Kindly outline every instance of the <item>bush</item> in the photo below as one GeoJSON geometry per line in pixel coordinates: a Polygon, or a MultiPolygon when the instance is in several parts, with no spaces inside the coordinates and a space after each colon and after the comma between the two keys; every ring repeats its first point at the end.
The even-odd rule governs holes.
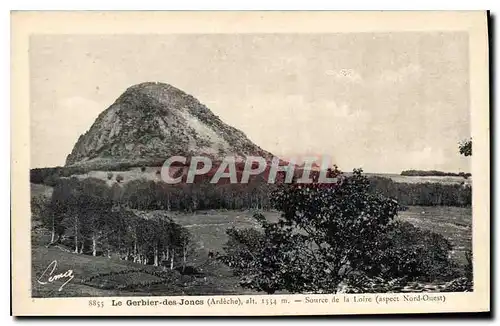
{"type": "Polygon", "coordinates": [[[381,234],[376,241],[380,243],[379,252],[374,256],[376,259],[375,263],[366,268],[361,264],[358,268],[364,272],[369,276],[381,276],[386,279],[399,278],[405,277],[409,282],[415,280],[428,281],[440,280],[441,281],[450,280],[458,276],[459,266],[452,261],[449,257],[449,253],[452,247],[449,241],[441,235],[427,230],[420,229],[407,222],[396,222],[391,224],[387,231],[381,234]]]}
{"type": "Polygon", "coordinates": [[[113,173],[112,172],[108,172],[107,174],[107,178],[108,180],[112,180],[113,176],[113,173]]]}
{"type": "Polygon", "coordinates": [[[268,222],[261,214],[254,215],[262,227],[262,231],[254,229],[228,229],[229,239],[225,247],[226,254],[221,260],[232,268],[235,275],[240,276],[242,286],[271,294],[281,289],[293,293],[335,293],[342,282],[353,282],[365,292],[386,292],[398,286],[387,282],[393,279],[416,280],[451,279],[457,275],[455,266],[448,257],[451,244],[441,235],[419,229],[408,223],[394,222],[399,205],[395,200],[371,193],[368,179],[362,175],[360,170],[355,170],[352,176],[344,178],[342,183],[332,187],[320,187],[313,185],[285,185],[273,194],[272,202],[275,208],[283,212],[277,223],[268,222]]]}
{"type": "Polygon", "coordinates": [[[119,183],[124,180],[124,178],[121,174],[117,174],[119,175],[116,175],[116,181],[119,183]]]}
{"type": "Polygon", "coordinates": [[[294,293],[312,292],[317,293],[336,293],[339,283],[363,261],[365,266],[376,263],[372,257],[378,253],[377,243],[373,241],[379,234],[385,231],[397,212],[397,201],[369,193],[369,180],[361,174],[361,170],[355,170],[352,176],[344,178],[342,183],[326,187],[319,187],[315,185],[282,185],[273,195],[273,207],[283,212],[277,223],[267,222],[262,215],[255,215],[263,230],[262,236],[255,232],[232,230],[228,233],[230,240],[227,247],[236,241],[241,246],[235,246],[225,259],[237,274],[244,275],[243,286],[271,293],[280,290],[285,290],[294,293]]]}

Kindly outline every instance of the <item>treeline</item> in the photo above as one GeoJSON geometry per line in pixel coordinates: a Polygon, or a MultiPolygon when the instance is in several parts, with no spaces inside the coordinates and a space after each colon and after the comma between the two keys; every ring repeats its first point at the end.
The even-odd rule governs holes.
{"type": "Polygon", "coordinates": [[[437,176],[441,177],[452,176],[462,177],[466,179],[470,177],[471,177],[471,173],[466,173],[462,172],[456,173],[450,172],[446,172],[434,170],[426,170],[428,171],[420,170],[406,170],[401,172],[402,177],[403,176],[437,176]]]}
{"type": "Polygon", "coordinates": [[[167,217],[159,215],[146,218],[138,216],[131,210],[121,206],[120,202],[114,195],[117,188],[108,186],[104,181],[93,178],[82,180],[73,177],[59,179],[54,189],[51,200],[44,210],[40,215],[42,222],[53,234],[49,246],[61,243],[72,248],[75,253],[108,256],[118,256],[122,259],[155,266],[168,265],[172,270],[179,262],[185,267],[191,244],[190,235],[188,231],[167,217]]]}
{"type": "Polygon", "coordinates": [[[135,209],[146,210],[162,210],[191,211],[211,209],[271,209],[270,196],[271,191],[276,186],[267,184],[254,185],[250,184],[219,184],[203,183],[171,185],[161,181],[143,180],[138,179],[127,183],[122,186],[115,183],[113,187],[115,192],[115,198],[121,205],[135,209]]]}
{"type": "MultiPolygon", "coordinates": [[[[116,191],[115,197],[125,206],[136,209],[147,210],[167,210],[192,211],[210,209],[271,209],[271,192],[276,189],[277,185],[264,183],[258,184],[228,184],[216,185],[207,183],[171,185],[165,183],[138,179],[121,185],[115,183],[114,187],[116,191]]],[[[395,199],[403,206],[450,206],[467,207],[471,205],[472,199],[472,187],[455,184],[423,183],[414,184],[408,183],[397,183],[390,179],[381,177],[369,177],[370,185],[370,190],[395,199]]]]}
{"type": "Polygon", "coordinates": [[[372,192],[377,192],[387,197],[396,199],[400,205],[409,206],[451,206],[466,207],[471,206],[472,200],[472,187],[467,185],[453,184],[429,183],[398,183],[388,178],[378,177],[369,177],[372,192]]]}
{"type": "Polygon", "coordinates": [[[50,186],[54,186],[59,178],[64,177],[69,177],[75,175],[85,174],[91,171],[128,171],[133,168],[149,166],[160,167],[162,166],[164,160],[149,160],[151,161],[137,162],[104,162],[100,163],[98,162],[84,166],[53,167],[45,168],[38,168],[30,169],[30,183],[45,184],[50,186]]]}
{"type": "MultiPolygon", "coordinates": [[[[174,185],[163,182],[143,179],[137,179],[124,183],[118,177],[113,179],[113,174],[110,173],[109,180],[114,182],[111,188],[111,194],[115,202],[123,207],[143,210],[192,211],[210,209],[271,209],[270,194],[277,186],[255,178],[249,184],[212,184],[207,180],[190,184],[183,183],[174,185]]],[[[470,186],[457,184],[425,183],[398,183],[388,178],[374,176],[369,178],[371,186],[371,191],[376,192],[395,199],[402,205],[437,206],[435,205],[466,207],[471,205],[472,199],[472,190],[470,186]]],[[[67,179],[68,174],[76,172],[67,168],[54,168],[51,175],[48,169],[33,169],[31,182],[55,186],[58,180],[67,179]]]]}

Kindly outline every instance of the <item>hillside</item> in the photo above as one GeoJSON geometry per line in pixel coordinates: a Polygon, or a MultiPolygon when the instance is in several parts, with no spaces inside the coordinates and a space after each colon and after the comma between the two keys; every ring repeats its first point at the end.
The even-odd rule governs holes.
{"type": "Polygon", "coordinates": [[[76,144],[66,160],[66,166],[79,166],[98,170],[119,164],[130,166],[160,166],[166,158],[177,155],[184,156],[204,155],[213,158],[228,156],[243,158],[249,155],[256,155],[271,159],[272,155],[250,141],[243,132],[226,124],[209,109],[192,96],[168,84],[155,82],[147,82],[129,87],[110,107],[101,113],[87,132],[80,136],[76,144]]]}

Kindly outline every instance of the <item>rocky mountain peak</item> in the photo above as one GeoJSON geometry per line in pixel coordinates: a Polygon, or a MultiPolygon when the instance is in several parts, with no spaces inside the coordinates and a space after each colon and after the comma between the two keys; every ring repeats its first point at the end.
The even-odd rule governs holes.
{"type": "Polygon", "coordinates": [[[146,82],[129,87],[108,109],[101,113],[87,132],[79,138],[71,153],[66,160],[66,166],[84,166],[97,168],[116,164],[139,165],[161,165],[166,158],[177,155],[186,156],[204,155],[215,159],[230,156],[243,158],[250,155],[257,155],[271,159],[272,155],[250,141],[243,132],[226,124],[208,108],[192,96],[169,84],[156,82],[146,82]]]}

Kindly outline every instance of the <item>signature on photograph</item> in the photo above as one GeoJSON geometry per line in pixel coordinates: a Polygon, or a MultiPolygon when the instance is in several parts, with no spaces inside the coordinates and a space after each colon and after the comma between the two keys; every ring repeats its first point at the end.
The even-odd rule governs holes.
{"type": "Polygon", "coordinates": [[[48,266],[41,275],[37,279],[38,283],[43,285],[54,282],[58,280],[67,280],[59,287],[58,291],[62,291],[65,285],[69,283],[74,277],[73,270],[69,268],[66,272],[56,274],[57,262],[58,261],[54,260],[48,266]]]}

